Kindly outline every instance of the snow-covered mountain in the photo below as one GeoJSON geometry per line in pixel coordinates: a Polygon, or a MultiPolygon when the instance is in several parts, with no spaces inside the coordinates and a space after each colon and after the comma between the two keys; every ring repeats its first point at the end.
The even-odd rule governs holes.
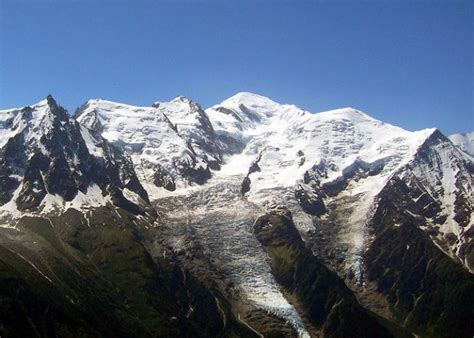
{"type": "MultiPolygon", "coordinates": [[[[427,332],[440,322],[453,320],[435,313],[429,320],[418,319],[413,313],[426,311],[419,299],[440,295],[432,281],[443,280],[438,273],[447,267],[461,280],[471,280],[474,267],[473,180],[472,135],[445,137],[437,128],[411,132],[375,119],[356,109],[346,108],[314,113],[255,94],[243,92],[205,110],[196,102],[181,96],[167,102],[155,102],[151,107],[139,107],[98,99],[88,101],[78,109],[72,119],[51,97],[29,107],[0,111],[0,215],[3,227],[7,229],[24,216],[54,214],[61,220],[69,208],[83,212],[99,207],[105,218],[131,225],[134,240],[157,262],[168,260],[221,294],[215,294],[218,312],[224,312],[224,326],[228,318],[218,299],[226,298],[234,316],[248,328],[269,334],[277,327],[291,335],[331,335],[333,327],[344,326],[347,308],[337,308],[349,304],[352,314],[374,327],[374,317],[359,304],[415,332],[427,332]],[[406,257],[407,263],[402,266],[390,255],[416,246],[426,248],[406,257]],[[422,275],[410,286],[389,282],[407,277],[406,267],[422,275]],[[133,214],[157,214],[142,229],[133,214]],[[317,276],[298,266],[307,263],[317,271],[317,276]],[[309,298],[325,304],[324,309],[308,302],[309,298]],[[383,245],[390,242],[390,251],[383,245]]],[[[369,335],[380,336],[385,329],[379,328],[369,335]]],[[[102,217],[96,212],[89,220],[102,217]]],[[[193,312],[191,304],[186,316],[193,312]]]]}
{"type": "Polygon", "coordinates": [[[22,108],[0,111],[0,179],[1,183],[0,196],[0,217],[19,217],[23,214],[33,212],[45,213],[75,208],[80,210],[111,204],[134,209],[141,203],[148,204],[148,196],[135,175],[130,159],[121,154],[100,136],[93,136],[90,131],[69,116],[65,110],[56,103],[52,97],[48,98],[36,104],[22,108]],[[123,195],[136,197],[129,202],[123,195]]]}
{"type": "Polygon", "coordinates": [[[197,157],[201,158],[208,164],[211,169],[218,170],[222,159],[222,155],[220,150],[215,141],[216,136],[212,125],[208,117],[199,104],[182,96],[180,96],[169,102],[155,102],[152,106],[157,108],[163,114],[169,118],[178,134],[188,143],[197,157]]]}
{"type": "MultiPolygon", "coordinates": [[[[140,179],[160,212],[174,225],[169,244],[177,251],[190,250],[182,243],[191,242],[206,247],[219,247],[212,251],[205,251],[208,259],[217,259],[222,263],[212,269],[233,268],[239,275],[229,272],[228,277],[247,294],[248,299],[294,323],[302,323],[283,300],[279,303],[274,299],[284,299],[276,293],[270,278],[265,284],[247,282],[266,273],[265,262],[257,258],[253,265],[256,270],[247,276],[245,258],[261,249],[252,245],[252,252],[243,251],[241,255],[220,255],[230,249],[237,233],[250,244],[251,228],[242,228],[237,224],[252,224],[258,215],[279,206],[288,207],[299,231],[316,254],[350,283],[364,285],[364,254],[371,246],[379,230],[396,219],[378,225],[387,194],[394,194],[391,189],[394,181],[401,180],[406,186],[405,196],[414,204],[396,218],[399,223],[411,218],[423,219],[422,228],[440,248],[472,270],[472,215],[473,211],[472,188],[472,160],[434,128],[412,132],[381,122],[352,107],[312,114],[293,105],[280,104],[260,95],[243,92],[205,110],[187,98],[179,97],[169,102],[156,102],[152,108],[134,107],[103,101],[90,101],[78,111],[78,121],[130,154],[140,179]],[[154,181],[156,167],[163,168],[175,184],[170,194],[154,181]],[[182,168],[196,168],[201,167],[199,185],[194,184],[182,168]],[[219,218],[221,226],[210,233],[211,223],[219,218]],[[224,208],[239,211],[235,213],[224,212],[224,208]],[[166,142],[174,146],[161,146],[166,142]],[[189,225],[178,231],[184,223],[189,225]],[[185,159],[186,165],[179,164],[185,159]],[[189,237],[190,229],[194,235],[189,237]]],[[[187,255],[196,254],[192,249],[187,255]]],[[[295,324],[300,331],[301,325],[295,324]]]]}
{"type": "Polygon", "coordinates": [[[469,132],[471,133],[458,134],[454,134],[449,136],[449,138],[453,144],[457,146],[472,157],[474,157],[474,132],[469,132]]]}
{"type": "Polygon", "coordinates": [[[157,196],[194,184],[201,184],[211,177],[210,169],[219,169],[220,156],[218,151],[212,143],[213,130],[201,108],[195,102],[179,97],[168,103],[155,103],[153,107],[138,107],[102,100],[90,100],[80,107],[76,112],[77,121],[90,130],[94,135],[98,135],[106,139],[131,157],[138,176],[150,194],[157,196]]]}
{"type": "Polygon", "coordinates": [[[458,248],[465,239],[460,238],[461,234],[468,232],[472,223],[472,173],[468,167],[473,163],[435,129],[410,132],[377,120],[355,109],[347,108],[313,114],[291,105],[281,105],[261,96],[249,93],[240,93],[206,111],[223,146],[231,139],[230,144],[239,144],[243,151],[225,157],[222,169],[216,176],[231,175],[244,175],[243,188],[248,199],[262,206],[270,204],[294,205],[295,198],[300,206],[294,206],[292,212],[299,221],[298,228],[305,233],[309,230],[318,232],[335,222],[340,225],[324,235],[326,241],[331,241],[332,252],[340,246],[345,264],[343,270],[360,277],[363,254],[370,242],[368,225],[377,204],[377,196],[395,175],[404,175],[409,167],[441,207],[436,222],[441,227],[439,236],[455,236],[456,240],[451,244],[458,248]],[[312,220],[307,218],[307,214],[318,217],[312,220]],[[319,222],[319,227],[312,225],[319,222]]]}

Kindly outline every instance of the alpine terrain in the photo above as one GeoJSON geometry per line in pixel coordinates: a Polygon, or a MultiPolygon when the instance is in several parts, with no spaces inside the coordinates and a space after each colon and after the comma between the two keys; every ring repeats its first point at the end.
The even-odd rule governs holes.
{"type": "Polygon", "coordinates": [[[184,97],[140,107],[98,99],[88,100],[72,116],[50,96],[34,105],[0,111],[0,337],[472,337],[474,333],[474,212],[474,134],[444,136],[437,128],[412,132],[384,123],[352,107],[313,113],[245,91],[207,109],[184,97]]]}

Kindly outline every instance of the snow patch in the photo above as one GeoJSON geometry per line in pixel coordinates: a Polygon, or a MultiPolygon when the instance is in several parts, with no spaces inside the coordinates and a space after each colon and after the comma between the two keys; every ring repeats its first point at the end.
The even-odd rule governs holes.
{"type": "Polygon", "coordinates": [[[90,155],[100,158],[104,158],[104,155],[103,150],[100,144],[100,141],[96,140],[91,134],[89,130],[87,130],[84,126],[80,125],[80,131],[83,139],[86,145],[90,155]]]}

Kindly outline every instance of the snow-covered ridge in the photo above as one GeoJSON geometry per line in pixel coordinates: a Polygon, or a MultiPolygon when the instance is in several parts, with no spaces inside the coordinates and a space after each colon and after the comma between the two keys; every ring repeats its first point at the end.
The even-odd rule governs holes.
{"type": "MultiPolygon", "coordinates": [[[[304,175],[316,166],[320,169],[319,185],[331,184],[344,180],[354,172],[362,169],[378,173],[348,182],[347,190],[334,196],[326,196],[325,204],[334,206],[336,213],[344,214],[345,230],[340,235],[340,241],[349,247],[347,264],[348,268],[356,271],[360,270],[360,258],[366,244],[366,227],[375,198],[396,171],[411,161],[419,148],[435,129],[410,132],[377,120],[353,108],[345,108],[313,114],[290,104],[280,104],[265,97],[249,93],[240,93],[204,111],[197,103],[180,96],[169,102],[157,102],[151,107],[136,107],[100,100],[89,101],[79,110],[78,121],[86,127],[98,132],[104,137],[129,153],[134,163],[136,172],[152,199],[175,195],[185,195],[201,188],[197,186],[191,187],[186,183],[179,167],[181,161],[205,165],[222,154],[221,170],[212,172],[212,176],[205,185],[212,185],[215,180],[221,181],[231,177],[248,177],[250,182],[246,198],[260,206],[277,203],[297,205],[294,193],[295,189],[312,190],[303,181],[304,175]],[[165,170],[176,183],[176,190],[169,192],[163,187],[157,187],[154,180],[157,168],[165,170]],[[200,145],[209,144],[209,148],[192,146],[203,140],[200,145]]],[[[302,232],[313,228],[312,221],[297,208],[292,210],[302,232]]]]}
{"type": "Polygon", "coordinates": [[[206,161],[218,164],[221,160],[221,155],[220,150],[215,143],[215,133],[212,125],[207,115],[198,103],[182,96],[179,96],[169,102],[156,102],[152,105],[170,120],[178,134],[188,143],[195,154],[206,161]]]}
{"type": "Polygon", "coordinates": [[[212,146],[206,147],[211,141],[203,129],[202,111],[198,105],[182,97],[179,97],[168,103],[155,103],[153,107],[140,107],[103,100],[89,100],[77,110],[76,115],[77,121],[95,134],[103,137],[130,156],[134,164],[136,172],[141,182],[152,196],[157,197],[180,188],[184,189],[194,182],[203,183],[210,175],[210,168],[213,161],[218,161],[217,151],[212,152],[212,146]]]}
{"type": "Polygon", "coordinates": [[[346,108],[314,114],[300,109],[293,105],[280,105],[268,99],[242,92],[221,103],[206,110],[216,132],[244,143],[244,147],[241,153],[226,157],[222,173],[240,174],[245,175],[252,162],[259,158],[258,166],[262,170],[253,174],[256,183],[251,188],[253,193],[263,189],[292,186],[314,165],[324,162],[327,169],[327,176],[321,178],[323,183],[337,179],[345,169],[357,162],[384,164],[385,168],[392,171],[407,162],[417,149],[435,129],[429,129],[413,133],[377,120],[353,108],[346,108]]]}
{"type": "MultiPolygon", "coordinates": [[[[146,188],[153,199],[168,195],[173,191],[185,193],[193,183],[187,175],[204,183],[212,176],[223,177],[237,175],[248,176],[251,182],[248,197],[265,204],[272,196],[271,190],[291,189],[300,184],[305,173],[317,165],[323,173],[318,179],[320,184],[336,182],[361,165],[370,169],[381,169],[377,176],[358,181],[358,193],[375,196],[394,172],[408,163],[425,140],[433,133],[434,129],[410,132],[377,120],[353,108],[343,108],[314,114],[289,104],[280,104],[266,97],[243,91],[204,111],[196,102],[180,96],[168,102],[155,102],[152,107],[140,107],[99,99],[88,100],[76,113],[76,119],[82,125],[81,133],[90,154],[96,157],[104,156],[97,137],[102,137],[130,155],[140,181],[146,188]],[[249,173],[249,169],[255,164],[260,169],[249,173]]],[[[24,115],[27,109],[0,110],[0,145],[25,128],[24,115]]],[[[31,107],[32,135],[41,136],[52,122],[47,99],[31,107]]],[[[367,198],[367,204],[372,203],[371,198],[367,198]]],[[[42,142],[34,141],[40,146],[42,142]]]]}
{"type": "Polygon", "coordinates": [[[472,157],[451,142],[437,130],[425,143],[419,154],[409,165],[402,175],[414,175],[423,186],[427,193],[439,203],[440,211],[433,217],[427,219],[427,223],[438,230],[434,241],[443,244],[447,253],[462,259],[470,270],[474,271],[472,260],[468,258],[469,254],[465,250],[474,238],[471,233],[474,227],[474,191],[472,165],[472,157]]]}
{"type": "Polygon", "coordinates": [[[454,134],[449,136],[449,139],[457,146],[462,150],[473,158],[474,158],[474,132],[469,132],[471,133],[458,134],[454,134]]]}
{"type": "Polygon", "coordinates": [[[43,135],[48,133],[52,126],[53,117],[48,103],[48,99],[45,99],[29,107],[0,110],[0,148],[4,146],[9,139],[29,128],[32,132],[28,134],[29,138],[27,141],[39,142],[39,138],[43,135]]]}

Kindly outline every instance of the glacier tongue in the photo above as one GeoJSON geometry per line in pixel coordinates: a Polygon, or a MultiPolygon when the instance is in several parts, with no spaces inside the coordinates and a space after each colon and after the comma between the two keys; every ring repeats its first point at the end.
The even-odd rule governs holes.
{"type": "Polygon", "coordinates": [[[181,195],[156,200],[156,207],[165,217],[165,225],[169,233],[166,237],[171,241],[170,245],[175,252],[183,251],[188,255],[196,255],[195,246],[202,248],[203,254],[212,264],[211,270],[218,271],[223,279],[228,280],[229,285],[233,285],[233,293],[252,308],[260,309],[273,314],[287,322],[298,332],[301,337],[310,337],[305,329],[301,318],[296,310],[284,297],[272,274],[268,259],[261,245],[253,234],[253,225],[256,219],[265,212],[262,208],[246,200],[240,193],[240,184],[243,177],[238,175],[215,180],[198,191],[188,191],[181,195]]]}

